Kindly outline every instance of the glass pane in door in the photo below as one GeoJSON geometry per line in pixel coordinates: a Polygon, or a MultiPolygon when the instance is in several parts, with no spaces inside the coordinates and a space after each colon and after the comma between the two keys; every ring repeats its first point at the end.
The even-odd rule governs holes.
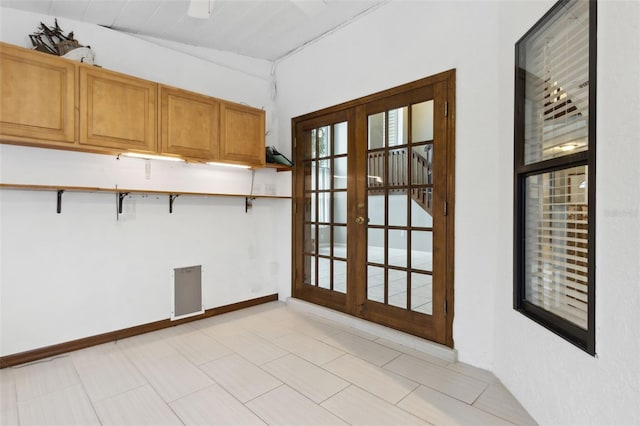
{"type": "Polygon", "coordinates": [[[388,229],[387,250],[387,263],[392,266],[405,267],[407,266],[408,253],[407,252],[407,230],[388,229]]]}
{"type": "Polygon", "coordinates": [[[347,262],[345,261],[333,260],[333,271],[334,275],[333,290],[342,293],[346,293],[346,289],[347,281],[346,277],[347,271],[347,262]]]}
{"type": "Polygon", "coordinates": [[[315,258],[314,256],[304,256],[304,284],[315,285],[316,281],[316,277],[315,258]]]}
{"type": "Polygon", "coordinates": [[[368,224],[367,259],[368,270],[367,279],[367,300],[385,304],[394,307],[430,315],[432,295],[433,209],[434,180],[433,159],[433,100],[422,102],[368,115],[367,195],[369,220],[368,224]]]}
{"type": "Polygon", "coordinates": [[[407,270],[401,270],[389,269],[388,274],[388,305],[394,306],[405,309],[407,305],[407,270]]]}
{"type": "Polygon", "coordinates": [[[384,226],[386,221],[385,215],[386,211],[386,198],[384,189],[379,190],[370,188],[368,191],[368,224],[371,226],[384,226]]]}
{"type": "Polygon", "coordinates": [[[347,189],[347,157],[338,157],[333,160],[333,169],[334,189],[347,189]]]}
{"type": "Polygon", "coordinates": [[[303,228],[304,232],[304,284],[331,291],[347,293],[347,225],[347,142],[348,130],[346,121],[311,129],[304,132],[304,155],[303,162],[305,207],[303,228]]]}
{"type": "Polygon", "coordinates": [[[432,231],[411,231],[411,260],[412,268],[432,272],[433,246],[433,242],[432,231]]]}
{"type": "Polygon", "coordinates": [[[385,294],[385,268],[380,267],[368,266],[367,271],[367,299],[370,300],[379,302],[384,304],[385,294]]]}
{"type": "Polygon", "coordinates": [[[346,224],[347,220],[347,191],[337,191],[332,193],[333,211],[333,222],[335,223],[346,224]]]}
{"type": "Polygon", "coordinates": [[[393,226],[406,227],[408,215],[407,211],[408,207],[408,200],[409,198],[405,190],[390,193],[388,199],[389,205],[388,209],[389,213],[388,217],[389,221],[389,226],[393,226]]]}
{"type": "Polygon", "coordinates": [[[371,115],[368,118],[368,146],[369,150],[380,148],[384,148],[386,139],[385,134],[385,114],[386,113],[382,112],[377,114],[371,115]]]}
{"type": "Polygon", "coordinates": [[[305,241],[304,242],[304,251],[310,253],[315,253],[315,238],[316,240],[315,228],[316,228],[314,224],[307,223],[304,226],[305,241]]]}
{"type": "Polygon", "coordinates": [[[387,121],[386,119],[387,142],[388,140],[387,146],[393,146],[406,145],[408,142],[408,132],[407,134],[408,126],[408,107],[403,107],[388,111],[386,115],[387,121]]]}
{"type": "Polygon", "coordinates": [[[385,264],[385,233],[384,229],[370,227],[368,230],[368,262],[370,263],[385,264]]]}
{"type": "Polygon", "coordinates": [[[316,131],[317,137],[315,142],[317,147],[315,147],[317,154],[318,158],[327,157],[331,155],[332,149],[331,140],[332,142],[331,133],[331,126],[325,126],[317,129],[316,131]]]}
{"type": "Polygon", "coordinates": [[[318,257],[318,286],[322,288],[329,289],[331,286],[331,264],[330,260],[324,257],[318,257]]]}
{"type": "Polygon", "coordinates": [[[416,185],[429,184],[433,184],[433,156],[434,150],[433,143],[429,143],[425,144],[412,146],[412,171],[411,175],[412,177],[411,182],[416,185]]]}
{"type": "Polygon", "coordinates": [[[432,209],[433,201],[433,188],[412,188],[411,207],[411,223],[412,227],[416,227],[433,228],[433,223],[432,209]]]}
{"type": "Polygon", "coordinates": [[[346,226],[341,226],[335,225],[332,227],[333,231],[333,236],[332,240],[333,246],[333,251],[332,255],[336,258],[347,258],[347,230],[346,226]]]}
{"type": "Polygon", "coordinates": [[[347,122],[342,122],[333,125],[334,133],[333,154],[337,156],[347,154],[348,130],[347,122]]]}
{"type": "Polygon", "coordinates": [[[429,100],[427,101],[411,105],[412,131],[412,143],[416,144],[420,142],[431,141],[433,140],[433,134],[434,100],[429,100]]]}
{"type": "Polygon", "coordinates": [[[430,315],[432,314],[432,275],[417,273],[411,273],[411,310],[430,315]]]}

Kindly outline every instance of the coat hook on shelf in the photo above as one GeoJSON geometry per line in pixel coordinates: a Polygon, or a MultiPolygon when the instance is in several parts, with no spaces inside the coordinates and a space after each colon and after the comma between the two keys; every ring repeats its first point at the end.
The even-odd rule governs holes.
{"type": "Polygon", "coordinates": [[[169,212],[170,214],[173,213],[173,204],[175,200],[180,194],[169,194],[169,212]]]}
{"type": "Polygon", "coordinates": [[[57,213],[60,214],[61,212],[62,198],[62,194],[66,191],[62,190],[58,190],[57,193],[57,213]]]}

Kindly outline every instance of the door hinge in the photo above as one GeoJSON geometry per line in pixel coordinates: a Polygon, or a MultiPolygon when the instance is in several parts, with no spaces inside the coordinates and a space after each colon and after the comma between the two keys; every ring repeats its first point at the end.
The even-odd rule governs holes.
{"type": "Polygon", "coordinates": [[[297,146],[297,137],[294,137],[294,150],[297,146]]]}
{"type": "Polygon", "coordinates": [[[445,200],[444,205],[443,212],[444,216],[447,216],[448,212],[448,204],[445,200]]]}
{"type": "Polygon", "coordinates": [[[448,101],[445,101],[445,105],[444,114],[446,118],[448,115],[448,101]]]}
{"type": "Polygon", "coordinates": [[[293,205],[293,211],[294,217],[297,213],[297,203],[294,202],[293,205]]]}
{"type": "Polygon", "coordinates": [[[444,301],[444,314],[447,315],[448,305],[446,298],[444,301]]]}

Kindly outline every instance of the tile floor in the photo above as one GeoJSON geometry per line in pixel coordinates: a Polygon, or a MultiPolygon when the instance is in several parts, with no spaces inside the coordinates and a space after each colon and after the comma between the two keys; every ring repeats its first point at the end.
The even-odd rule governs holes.
{"type": "Polygon", "coordinates": [[[1,410],[0,424],[5,425],[282,425],[403,425],[467,425],[536,424],[529,415],[492,374],[461,363],[451,363],[346,326],[296,309],[282,302],[274,302],[55,357],[27,365],[0,370],[1,410]]]}

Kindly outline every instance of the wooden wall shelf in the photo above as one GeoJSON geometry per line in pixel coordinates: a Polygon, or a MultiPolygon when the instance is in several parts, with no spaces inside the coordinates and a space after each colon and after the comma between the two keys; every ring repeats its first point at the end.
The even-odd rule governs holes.
{"type": "Polygon", "coordinates": [[[294,167],[276,163],[265,163],[263,168],[269,168],[276,169],[277,172],[292,171],[293,168],[294,167]]]}
{"type": "Polygon", "coordinates": [[[252,200],[261,198],[266,199],[291,199],[290,196],[247,194],[214,193],[198,192],[172,191],[122,188],[117,187],[111,188],[74,186],[54,185],[41,185],[19,184],[0,183],[0,189],[36,191],[56,191],[58,195],[57,204],[57,213],[61,213],[62,194],[65,192],[88,192],[95,193],[100,192],[117,194],[118,203],[118,213],[122,213],[122,204],[125,197],[132,194],[157,195],[167,195],[169,198],[169,213],[173,212],[173,204],[176,198],[181,195],[188,196],[223,197],[236,197],[245,198],[245,213],[252,207],[252,200]]]}

